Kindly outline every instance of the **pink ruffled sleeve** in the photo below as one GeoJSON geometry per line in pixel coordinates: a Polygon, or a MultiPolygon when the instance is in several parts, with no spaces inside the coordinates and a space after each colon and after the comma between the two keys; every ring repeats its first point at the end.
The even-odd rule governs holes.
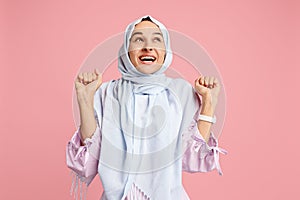
{"type": "Polygon", "coordinates": [[[184,150],[182,162],[182,169],[187,172],[208,172],[216,169],[221,176],[223,174],[220,166],[219,159],[219,153],[227,154],[227,151],[219,147],[218,146],[218,141],[211,131],[208,142],[206,142],[200,133],[198,129],[196,120],[193,120],[188,129],[183,135],[183,150],[184,150]]]}
{"type": "Polygon", "coordinates": [[[101,146],[101,136],[99,126],[97,125],[96,129],[91,138],[86,138],[83,142],[84,146],[81,146],[80,126],[76,131],[67,145],[66,154],[66,159],[67,165],[71,170],[72,179],[72,184],[70,193],[76,195],[77,199],[78,188],[80,193],[80,199],[82,199],[84,194],[86,195],[87,188],[97,174],[98,165],[101,146]],[[82,187],[85,186],[85,189],[82,187]]]}

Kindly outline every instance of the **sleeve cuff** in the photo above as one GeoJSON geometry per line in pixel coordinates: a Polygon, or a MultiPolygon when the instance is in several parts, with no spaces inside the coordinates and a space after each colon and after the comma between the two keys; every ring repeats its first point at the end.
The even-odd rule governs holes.
{"type": "Polygon", "coordinates": [[[214,136],[213,132],[210,132],[210,136],[208,142],[206,142],[200,133],[197,127],[198,126],[194,126],[194,129],[196,129],[191,137],[192,137],[196,144],[194,146],[194,151],[199,152],[200,150],[200,158],[198,159],[202,159],[209,153],[213,153],[214,161],[216,168],[219,174],[219,175],[223,175],[223,173],[220,166],[219,159],[219,153],[221,153],[225,155],[228,153],[225,149],[220,148],[218,145],[218,141],[216,137],[214,136]]]}
{"type": "Polygon", "coordinates": [[[79,146],[81,143],[80,144],[81,140],[82,142],[85,146],[90,146],[93,142],[97,136],[96,137],[96,132],[97,134],[100,130],[98,125],[97,123],[96,129],[93,134],[91,138],[87,138],[84,140],[82,139],[80,131],[80,125],[78,128],[76,132],[77,136],[77,138],[79,138],[79,146]]]}
{"type": "Polygon", "coordinates": [[[98,159],[94,158],[91,153],[93,153],[92,151],[90,154],[90,150],[92,142],[86,139],[86,145],[82,146],[81,146],[80,142],[81,138],[80,139],[79,127],[72,137],[70,141],[68,142],[66,154],[66,159],[68,168],[72,169],[83,181],[89,184],[92,179],[96,173],[97,171],[98,159]]]}

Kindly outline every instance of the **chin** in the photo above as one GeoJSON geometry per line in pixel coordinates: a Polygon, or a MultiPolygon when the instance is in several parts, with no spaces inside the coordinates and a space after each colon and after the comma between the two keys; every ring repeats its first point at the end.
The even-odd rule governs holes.
{"type": "Polygon", "coordinates": [[[144,65],[142,64],[138,66],[137,69],[139,71],[145,74],[152,74],[156,72],[160,69],[162,65],[156,66],[159,64],[149,65],[144,65]]]}
{"type": "Polygon", "coordinates": [[[150,70],[152,71],[146,70],[144,70],[138,69],[139,72],[146,74],[152,74],[156,72],[157,71],[150,70]]]}

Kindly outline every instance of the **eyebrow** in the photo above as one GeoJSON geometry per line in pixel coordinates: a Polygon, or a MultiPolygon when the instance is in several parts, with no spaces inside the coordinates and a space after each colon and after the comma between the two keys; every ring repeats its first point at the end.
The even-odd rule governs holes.
{"type": "MultiPolygon", "coordinates": [[[[163,37],[162,33],[158,32],[151,33],[154,35],[159,35],[163,37]]],[[[131,37],[135,36],[133,35],[141,34],[142,35],[144,33],[140,32],[136,32],[134,33],[133,33],[131,37]]]]}

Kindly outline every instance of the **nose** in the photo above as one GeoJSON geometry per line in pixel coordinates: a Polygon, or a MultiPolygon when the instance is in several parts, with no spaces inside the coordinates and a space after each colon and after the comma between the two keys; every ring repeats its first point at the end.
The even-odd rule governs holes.
{"type": "Polygon", "coordinates": [[[147,51],[152,51],[153,49],[151,41],[148,40],[144,42],[143,46],[142,51],[149,52],[147,51]]]}
{"type": "Polygon", "coordinates": [[[143,46],[142,51],[152,51],[154,49],[150,47],[144,47],[143,46]]]}

